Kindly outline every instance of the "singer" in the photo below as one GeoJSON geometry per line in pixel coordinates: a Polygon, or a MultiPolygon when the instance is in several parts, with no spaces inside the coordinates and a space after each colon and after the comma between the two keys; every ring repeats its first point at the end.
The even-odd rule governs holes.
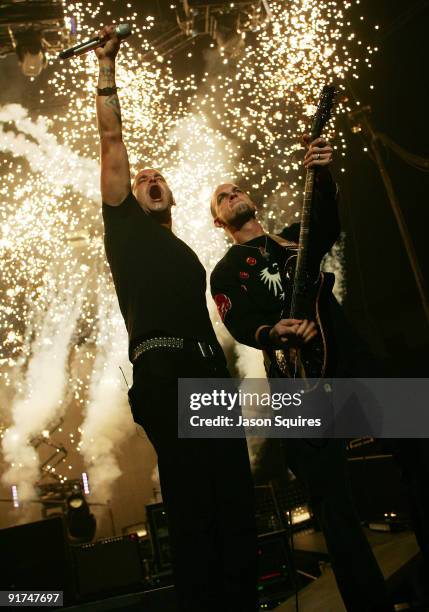
{"type": "Polygon", "coordinates": [[[173,233],[171,210],[175,203],[173,195],[162,173],[152,168],[141,169],[131,183],[127,151],[123,141],[121,115],[115,80],[115,61],[121,41],[111,25],[98,32],[100,39],[109,38],[104,46],[95,50],[100,65],[96,104],[101,147],[101,189],[106,251],[120,307],[129,336],[129,354],[133,367],[133,385],[128,394],[134,420],[143,426],[157,453],[163,501],[167,505],[178,607],[181,612],[257,611],[258,607],[256,588],[256,531],[254,521],[253,489],[246,443],[244,439],[177,439],[177,378],[182,377],[228,377],[225,358],[212,328],[206,304],[206,273],[196,254],[173,233]]]}

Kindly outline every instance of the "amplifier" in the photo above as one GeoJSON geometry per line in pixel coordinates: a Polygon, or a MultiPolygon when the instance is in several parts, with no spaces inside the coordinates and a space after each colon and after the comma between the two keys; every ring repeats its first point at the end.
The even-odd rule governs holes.
{"type": "Polygon", "coordinates": [[[140,542],[136,533],[123,536],[101,539],[93,543],[73,547],[73,551],[77,591],[80,599],[90,598],[100,594],[122,593],[142,589],[145,577],[143,564],[140,553],[140,542]]]}
{"type": "Polygon", "coordinates": [[[349,441],[347,456],[353,498],[361,521],[371,522],[377,519],[381,519],[387,514],[393,513],[405,517],[407,513],[407,502],[403,495],[400,471],[390,451],[389,445],[390,441],[371,438],[357,438],[349,441]]]}
{"type": "Polygon", "coordinates": [[[271,483],[266,485],[259,485],[255,487],[255,514],[257,530],[258,535],[274,532],[281,530],[284,526],[281,515],[280,516],[281,510],[277,507],[275,493],[271,483]]]}
{"type": "Polygon", "coordinates": [[[67,540],[63,517],[56,517],[0,530],[0,565],[2,569],[0,573],[0,590],[64,590],[64,603],[70,602],[73,598],[74,587],[70,549],[67,540]]]}
{"type": "Polygon", "coordinates": [[[287,514],[291,515],[292,524],[291,528],[295,531],[312,519],[312,514],[307,503],[307,494],[304,487],[298,479],[291,479],[279,486],[271,482],[266,484],[255,486],[255,502],[257,533],[260,535],[278,531],[285,528],[285,523],[287,520],[287,514]]]}
{"type": "Polygon", "coordinates": [[[166,510],[163,503],[146,505],[146,517],[153,549],[153,561],[157,572],[167,572],[171,571],[172,566],[168,527],[166,510]]]}
{"type": "Polygon", "coordinates": [[[260,605],[263,608],[271,607],[271,603],[279,603],[289,596],[294,590],[294,586],[296,578],[291,563],[291,555],[287,538],[286,532],[280,532],[276,534],[269,534],[258,537],[258,589],[260,605]]]}

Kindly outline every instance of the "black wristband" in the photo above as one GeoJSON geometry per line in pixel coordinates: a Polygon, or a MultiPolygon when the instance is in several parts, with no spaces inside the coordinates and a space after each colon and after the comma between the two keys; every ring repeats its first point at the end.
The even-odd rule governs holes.
{"type": "Polygon", "coordinates": [[[97,89],[97,95],[102,96],[108,96],[113,95],[117,93],[117,87],[115,86],[112,87],[98,88],[97,89]]]}

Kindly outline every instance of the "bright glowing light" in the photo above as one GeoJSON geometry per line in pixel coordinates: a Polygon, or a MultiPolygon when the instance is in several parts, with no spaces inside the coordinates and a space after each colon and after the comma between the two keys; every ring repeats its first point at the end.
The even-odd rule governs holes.
{"type": "Polygon", "coordinates": [[[12,485],[11,489],[12,493],[13,505],[15,508],[18,508],[20,504],[19,503],[19,499],[17,486],[16,485],[12,485]]]}

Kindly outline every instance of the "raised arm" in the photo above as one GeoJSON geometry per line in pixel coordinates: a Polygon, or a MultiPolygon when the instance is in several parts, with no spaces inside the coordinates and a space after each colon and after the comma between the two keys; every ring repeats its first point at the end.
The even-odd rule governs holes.
{"type": "MultiPolygon", "coordinates": [[[[112,36],[103,47],[99,47],[95,51],[99,61],[99,73],[96,104],[97,112],[98,127],[100,138],[101,174],[101,193],[103,202],[113,206],[121,204],[130,191],[130,172],[127,152],[122,139],[122,126],[119,99],[116,92],[115,73],[115,59],[120,46],[120,41],[116,36],[112,36]]],[[[107,26],[99,32],[99,36],[111,35],[114,30],[114,26],[107,26]]]]}

